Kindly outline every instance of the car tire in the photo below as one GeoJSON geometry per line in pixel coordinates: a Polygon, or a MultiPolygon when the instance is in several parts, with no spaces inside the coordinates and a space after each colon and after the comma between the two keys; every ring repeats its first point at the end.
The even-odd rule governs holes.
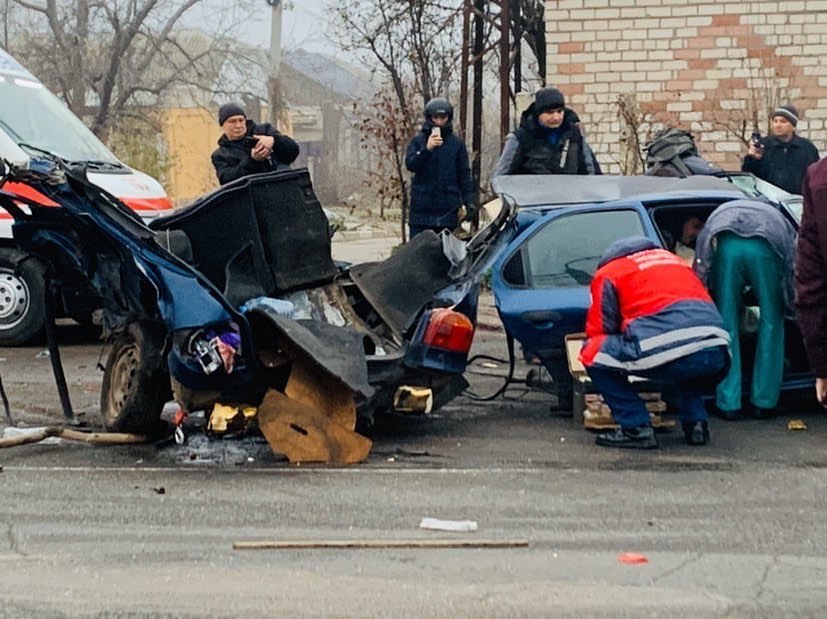
{"type": "Polygon", "coordinates": [[[8,248],[0,248],[0,346],[18,346],[43,342],[45,334],[45,267],[41,261],[16,249],[8,248]]]}
{"type": "Polygon", "coordinates": [[[165,427],[160,418],[164,405],[171,397],[170,379],[164,356],[165,335],[161,329],[141,323],[133,323],[115,337],[105,367],[101,395],[101,414],[106,428],[111,431],[126,432],[155,436],[162,433],[165,427]]]}

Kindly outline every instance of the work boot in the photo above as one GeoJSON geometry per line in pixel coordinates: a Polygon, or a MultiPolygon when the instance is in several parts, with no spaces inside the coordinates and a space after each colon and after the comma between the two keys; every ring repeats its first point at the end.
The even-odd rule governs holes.
{"type": "Polygon", "coordinates": [[[751,417],[758,420],[769,419],[779,416],[781,412],[777,406],[772,408],[768,408],[753,406],[751,413],[751,417]]]}
{"type": "Polygon", "coordinates": [[[709,441],[709,436],[708,423],[705,421],[697,421],[693,423],[682,424],[682,428],[684,433],[686,443],[690,445],[706,445],[709,441]]]}
{"type": "Polygon", "coordinates": [[[636,449],[656,449],[658,446],[653,427],[647,425],[628,428],[618,428],[611,432],[598,434],[595,441],[597,445],[608,447],[636,449]]]}
{"type": "Polygon", "coordinates": [[[716,416],[727,421],[736,421],[741,419],[742,414],[740,409],[736,410],[724,410],[719,408],[716,406],[712,409],[712,413],[716,416]]]}

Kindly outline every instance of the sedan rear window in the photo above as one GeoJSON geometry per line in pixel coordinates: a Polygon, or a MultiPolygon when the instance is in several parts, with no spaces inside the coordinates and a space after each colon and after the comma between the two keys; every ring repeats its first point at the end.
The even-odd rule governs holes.
{"type": "MultiPolygon", "coordinates": [[[[553,219],[528,240],[524,247],[525,256],[515,256],[510,260],[523,262],[524,282],[513,281],[509,283],[526,285],[531,288],[570,287],[587,286],[593,277],[600,257],[604,250],[611,242],[624,237],[644,235],[644,228],[639,214],[633,210],[579,212],[553,219]]],[[[516,269],[507,264],[503,275],[514,278],[516,269]]]]}

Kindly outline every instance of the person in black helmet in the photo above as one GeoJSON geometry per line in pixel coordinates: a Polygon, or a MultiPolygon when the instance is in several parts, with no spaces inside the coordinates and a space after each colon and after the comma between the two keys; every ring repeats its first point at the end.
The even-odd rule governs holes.
{"type": "Polygon", "coordinates": [[[539,90],[535,95],[535,99],[522,114],[519,127],[508,135],[492,177],[511,174],[601,174],[600,167],[582,134],[577,114],[566,106],[563,93],[555,88],[547,87],[539,90]]]}
{"type": "Polygon", "coordinates": [[[423,231],[429,229],[438,232],[444,229],[454,229],[460,222],[460,207],[465,207],[464,220],[471,220],[475,212],[474,191],[467,150],[464,142],[453,133],[452,124],[453,108],[445,98],[432,98],[423,109],[425,119],[420,132],[412,138],[407,148],[405,161],[407,169],[413,173],[410,210],[408,224],[411,238],[423,231]]]}

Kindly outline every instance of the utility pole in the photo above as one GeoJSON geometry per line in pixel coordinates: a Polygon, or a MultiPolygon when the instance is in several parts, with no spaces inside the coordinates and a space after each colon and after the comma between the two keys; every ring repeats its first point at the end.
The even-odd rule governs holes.
{"type": "Polygon", "coordinates": [[[280,84],[281,49],[282,45],[281,39],[283,4],[280,0],[266,0],[267,4],[272,8],[270,42],[270,59],[268,77],[268,97],[269,119],[272,125],[280,128],[284,125],[280,122],[284,113],[280,84]]]}

